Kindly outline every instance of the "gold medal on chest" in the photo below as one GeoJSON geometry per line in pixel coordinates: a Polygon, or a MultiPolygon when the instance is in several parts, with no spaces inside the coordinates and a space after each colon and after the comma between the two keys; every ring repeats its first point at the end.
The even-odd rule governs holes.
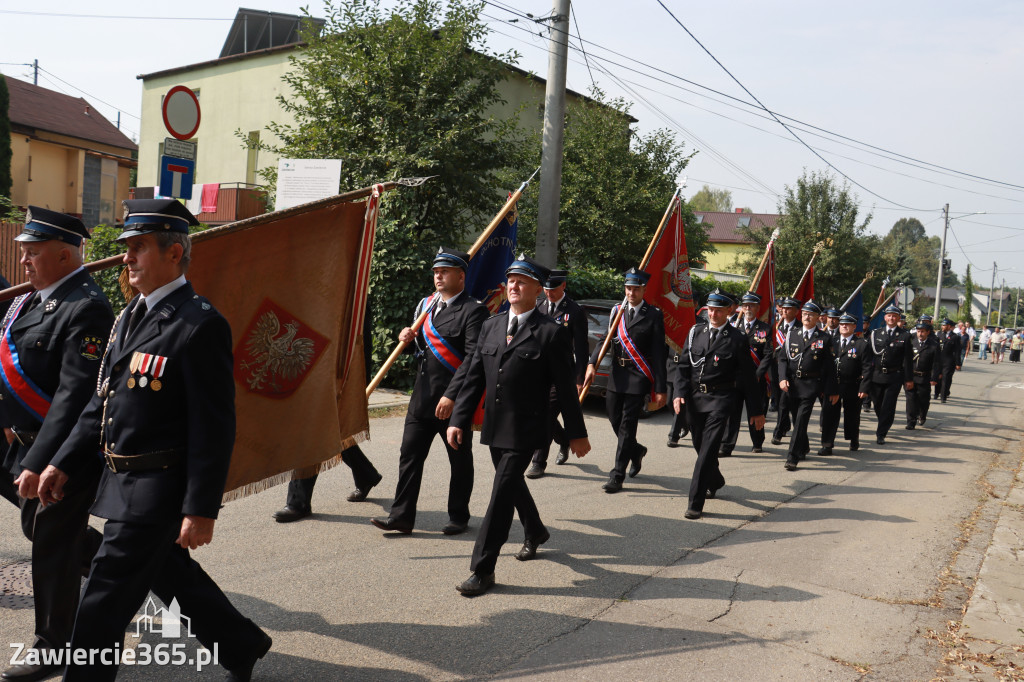
{"type": "Polygon", "coordinates": [[[162,387],[162,383],[159,379],[155,379],[150,382],[150,386],[153,391],[160,391],[162,387]]]}
{"type": "Polygon", "coordinates": [[[136,385],[136,381],[134,377],[129,377],[127,381],[127,386],[129,389],[133,389],[136,385]]]}

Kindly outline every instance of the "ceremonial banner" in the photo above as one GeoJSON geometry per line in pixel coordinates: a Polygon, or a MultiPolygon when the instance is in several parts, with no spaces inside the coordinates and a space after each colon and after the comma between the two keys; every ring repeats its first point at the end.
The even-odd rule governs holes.
{"type": "Polygon", "coordinates": [[[774,241],[768,245],[767,264],[759,282],[751,290],[759,296],[761,300],[758,318],[768,324],[773,329],[776,322],[775,315],[775,266],[774,241]]]}
{"type": "Polygon", "coordinates": [[[471,297],[481,301],[492,316],[509,309],[506,292],[506,280],[505,271],[515,259],[518,225],[518,209],[514,206],[471,260],[466,277],[466,290],[471,297]]]}
{"type": "Polygon", "coordinates": [[[872,330],[885,327],[884,310],[901,289],[897,288],[880,302],[877,308],[877,312],[869,322],[868,329],[872,330]]]}
{"type": "Polygon", "coordinates": [[[645,290],[644,299],[663,310],[666,341],[677,352],[685,343],[687,334],[695,322],[695,315],[689,263],[680,203],[677,196],[672,213],[644,270],[652,276],[645,290]]]}
{"type": "Polygon", "coordinates": [[[855,333],[860,335],[864,330],[864,310],[863,291],[861,288],[849,301],[843,311],[853,316],[857,319],[857,323],[855,333]]]}
{"type": "Polygon", "coordinates": [[[813,264],[808,267],[806,275],[799,287],[794,297],[795,298],[803,303],[814,298],[814,270],[813,264]]]}
{"type": "Polygon", "coordinates": [[[289,480],[293,469],[310,476],[339,462],[341,449],[368,436],[362,325],[376,216],[376,196],[365,202],[321,202],[243,221],[244,228],[205,233],[194,245],[188,276],[198,293],[208,298],[230,323],[234,348],[237,431],[224,500],[236,499],[289,480]]]}

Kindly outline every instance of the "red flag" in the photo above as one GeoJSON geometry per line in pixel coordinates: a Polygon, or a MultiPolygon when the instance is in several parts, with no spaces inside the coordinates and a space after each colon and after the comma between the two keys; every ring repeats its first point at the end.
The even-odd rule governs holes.
{"type": "Polygon", "coordinates": [[[664,323],[667,343],[676,350],[681,349],[685,342],[687,334],[695,322],[695,315],[690,272],[680,200],[676,197],[673,211],[645,269],[651,276],[644,297],[646,301],[662,309],[664,316],[664,323]]]}
{"type": "Polygon", "coordinates": [[[775,265],[774,240],[768,244],[767,264],[759,282],[754,286],[753,290],[761,299],[759,314],[759,319],[769,324],[770,328],[775,326],[775,265]]]}
{"type": "Polygon", "coordinates": [[[813,264],[808,268],[806,276],[798,289],[794,298],[802,302],[805,302],[814,298],[814,273],[813,264]]]}

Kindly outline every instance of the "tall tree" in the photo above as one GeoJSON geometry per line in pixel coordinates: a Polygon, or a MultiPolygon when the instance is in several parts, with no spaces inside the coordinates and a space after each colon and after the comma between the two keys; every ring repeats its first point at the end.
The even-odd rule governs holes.
{"type": "Polygon", "coordinates": [[[971,267],[968,263],[964,284],[964,291],[965,303],[961,308],[958,317],[958,321],[963,321],[968,323],[969,325],[974,326],[976,322],[973,316],[972,307],[975,287],[971,272],[971,267]]]}
{"type": "MultiPolygon", "coordinates": [[[[858,199],[845,182],[840,186],[828,172],[809,172],[805,170],[794,186],[786,185],[785,194],[778,205],[780,238],[776,241],[776,274],[777,290],[781,296],[791,294],[803,274],[817,243],[825,245],[815,262],[815,294],[818,301],[836,305],[841,305],[869,271],[875,268],[880,238],[865,231],[872,217],[870,213],[860,220],[857,204],[858,199]]],[[[754,274],[772,232],[770,227],[752,225],[740,230],[754,242],[750,255],[741,263],[748,274],[754,274]]],[[[864,300],[874,300],[866,290],[864,300]]]]}
{"type": "MultiPolygon", "coordinates": [[[[901,218],[893,226],[890,231],[882,240],[882,257],[890,263],[893,280],[917,288],[934,285],[941,249],[941,239],[936,236],[928,237],[923,224],[916,218],[901,218]]],[[[955,286],[959,284],[959,280],[955,272],[949,271],[943,275],[943,286],[955,286]]]]}
{"type": "MultiPolygon", "coordinates": [[[[621,98],[607,100],[600,89],[591,90],[592,101],[576,101],[567,106],[559,224],[559,263],[574,267],[590,265],[623,270],[639,264],[676,187],[676,179],[691,158],[669,130],[658,130],[642,136],[630,128],[630,104],[621,98]]],[[[714,251],[704,226],[697,226],[692,212],[684,208],[686,238],[691,261],[702,260],[706,254],[714,251]]],[[[529,251],[535,242],[536,205],[520,202],[520,243],[529,251]]],[[[536,145],[538,165],[540,147],[536,145]]]]}
{"type": "MultiPolygon", "coordinates": [[[[290,70],[283,78],[292,93],[278,98],[281,107],[295,118],[295,124],[272,123],[268,128],[280,142],[264,147],[286,158],[342,158],[341,190],[351,189],[401,177],[435,176],[420,188],[390,192],[383,198],[371,276],[370,306],[374,314],[374,360],[380,362],[394,345],[396,331],[406,325],[417,300],[430,290],[429,263],[439,245],[457,245],[473,239],[507,198],[497,173],[507,167],[525,168],[523,140],[515,116],[498,120],[490,112],[502,102],[497,87],[510,73],[504,62],[515,63],[515,53],[488,53],[485,42],[488,29],[479,16],[484,4],[470,0],[400,0],[383,8],[383,0],[326,0],[323,12],[326,22],[321,32],[305,35],[308,44],[292,61],[290,70]]],[[[408,383],[409,371],[398,368],[388,376],[393,383],[408,383]]],[[[271,186],[275,172],[266,174],[271,186]]]]}
{"type": "Polygon", "coordinates": [[[714,189],[705,183],[702,188],[695,193],[688,201],[689,206],[693,211],[700,212],[731,212],[733,203],[731,192],[727,189],[714,189]]]}
{"type": "Polygon", "coordinates": [[[9,107],[10,103],[9,92],[6,81],[6,77],[0,75],[0,196],[10,198],[13,184],[11,171],[12,159],[11,136],[11,129],[9,117],[9,107]]]}

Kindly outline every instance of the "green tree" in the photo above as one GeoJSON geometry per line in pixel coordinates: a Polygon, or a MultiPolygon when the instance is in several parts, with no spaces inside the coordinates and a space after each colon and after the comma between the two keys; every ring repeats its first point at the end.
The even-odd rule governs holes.
{"type": "Polygon", "coordinates": [[[731,212],[733,201],[731,193],[728,189],[714,189],[706,184],[688,200],[691,209],[696,212],[731,212]]]}
{"type": "Polygon", "coordinates": [[[975,286],[971,273],[971,267],[968,263],[964,284],[964,295],[965,301],[959,312],[958,321],[964,321],[973,327],[976,323],[972,311],[972,305],[975,286]]]}
{"type": "MultiPolygon", "coordinates": [[[[291,61],[290,71],[282,78],[294,94],[278,97],[281,107],[294,118],[295,124],[273,123],[267,127],[279,142],[262,146],[285,158],[342,158],[341,191],[403,177],[435,176],[421,187],[394,190],[383,197],[371,276],[370,306],[374,316],[374,359],[378,364],[394,348],[397,330],[406,325],[419,298],[430,291],[429,264],[439,245],[457,245],[473,239],[507,198],[498,172],[511,167],[523,169],[523,141],[515,117],[498,120],[488,110],[502,102],[496,86],[509,75],[502,61],[514,63],[517,55],[486,53],[485,39],[488,29],[479,17],[484,3],[461,0],[400,0],[384,10],[382,0],[340,0],[336,6],[325,2],[323,31],[306,35],[307,47],[291,61]]],[[[410,385],[409,368],[396,367],[389,375],[391,385],[410,385]]],[[[272,187],[275,171],[265,175],[272,187]]]]}
{"type": "MultiPolygon", "coordinates": [[[[592,101],[573,102],[567,108],[562,175],[559,226],[559,263],[572,268],[591,266],[620,271],[639,264],[676,188],[676,179],[691,158],[671,131],[662,129],[642,136],[629,127],[630,104],[621,98],[608,100],[598,88],[591,89],[592,101]]],[[[715,250],[708,238],[706,227],[697,224],[691,210],[684,204],[683,212],[688,251],[691,261],[700,261],[715,250]]],[[[536,203],[521,202],[519,241],[524,250],[533,250],[536,239],[536,203]]],[[[539,164],[540,144],[536,143],[535,163],[539,164]]]]}
{"type": "Polygon", "coordinates": [[[0,75],[0,196],[10,198],[13,182],[11,172],[12,157],[11,138],[11,129],[9,117],[9,107],[10,101],[6,78],[0,75]]]}
{"type": "MultiPolygon", "coordinates": [[[[895,281],[904,283],[915,288],[934,286],[941,248],[941,239],[936,236],[929,237],[926,233],[924,225],[916,218],[901,218],[893,226],[890,231],[882,240],[882,256],[890,265],[889,271],[895,281]]],[[[959,279],[953,271],[947,271],[943,277],[943,286],[959,286],[959,279]]]]}
{"type": "MultiPolygon", "coordinates": [[[[828,172],[809,172],[805,170],[794,186],[786,186],[784,195],[776,209],[781,216],[778,225],[780,236],[776,242],[776,279],[777,295],[790,295],[797,285],[811,258],[816,244],[823,243],[824,247],[815,261],[815,298],[822,302],[840,306],[870,270],[876,270],[880,238],[866,232],[872,216],[868,214],[861,221],[857,207],[858,199],[845,182],[840,186],[828,172]]],[[[753,225],[740,230],[754,242],[749,256],[740,263],[748,274],[753,275],[759,264],[772,231],[768,226],[753,225]]],[[[865,290],[865,300],[875,300],[870,292],[865,290]]],[[[879,291],[875,283],[874,296],[879,291]]]]}

